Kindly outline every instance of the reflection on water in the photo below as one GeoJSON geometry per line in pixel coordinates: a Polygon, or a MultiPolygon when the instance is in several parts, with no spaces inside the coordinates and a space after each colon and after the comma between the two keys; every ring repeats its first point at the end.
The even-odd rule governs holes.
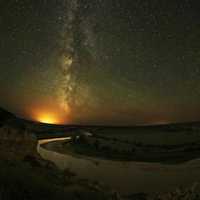
{"type": "MultiPolygon", "coordinates": [[[[61,169],[70,168],[74,172],[81,178],[100,181],[123,193],[133,193],[144,192],[148,193],[173,191],[175,187],[176,188],[180,186],[186,187],[190,186],[195,182],[200,182],[200,159],[198,159],[185,163],[174,165],[168,165],[156,163],[134,162],[123,162],[117,161],[101,160],[96,158],[80,157],[75,157],[71,155],[66,155],[55,152],[49,150],[54,143],[47,141],[40,141],[39,144],[43,144],[49,142],[46,149],[38,145],[38,151],[43,158],[49,160],[53,162],[61,169]]],[[[69,137],[64,139],[70,139],[69,137]]],[[[58,139],[54,139],[55,142],[58,139]]]]}

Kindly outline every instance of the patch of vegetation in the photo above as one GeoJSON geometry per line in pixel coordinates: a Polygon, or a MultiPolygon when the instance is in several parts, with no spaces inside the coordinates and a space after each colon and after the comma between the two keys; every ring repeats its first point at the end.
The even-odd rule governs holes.
{"type": "Polygon", "coordinates": [[[63,142],[63,149],[68,153],[77,154],[106,159],[122,161],[141,161],[156,162],[175,163],[184,162],[195,158],[199,156],[200,148],[200,143],[196,142],[173,145],[152,145],[140,143],[136,142],[122,141],[116,138],[107,138],[103,136],[94,135],[89,137],[83,134],[73,137],[71,142],[63,142]]]}
{"type": "Polygon", "coordinates": [[[130,195],[125,198],[125,199],[130,200],[199,200],[200,198],[200,193],[198,189],[197,188],[197,182],[190,187],[185,189],[177,188],[175,191],[163,194],[158,194],[151,196],[143,193],[130,195]]]}

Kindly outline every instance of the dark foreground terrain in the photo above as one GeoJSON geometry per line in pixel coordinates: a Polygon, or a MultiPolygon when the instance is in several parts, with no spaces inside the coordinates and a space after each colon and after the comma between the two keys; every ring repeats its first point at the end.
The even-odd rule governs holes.
{"type": "Polygon", "coordinates": [[[50,199],[86,199],[109,199],[116,194],[102,187],[96,183],[90,182],[86,180],[81,180],[69,169],[62,171],[58,170],[54,164],[41,158],[37,152],[37,145],[38,141],[36,135],[27,127],[25,123],[6,111],[0,109],[0,117],[1,121],[0,126],[0,181],[0,200],[27,200],[35,199],[39,200],[50,199]]]}
{"type": "MultiPolygon", "coordinates": [[[[80,179],[74,172],[69,169],[62,171],[58,170],[54,164],[41,158],[37,152],[37,148],[38,138],[50,137],[49,130],[51,133],[51,138],[53,133],[57,136],[65,135],[65,131],[69,131],[77,133],[81,130],[102,133],[102,128],[100,129],[96,127],[81,127],[47,126],[35,123],[27,122],[17,118],[13,115],[3,110],[0,110],[0,189],[0,200],[45,200],[69,199],[70,200],[82,199],[89,200],[87,199],[98,200],[111,199],[115,200],[124,199],[147,200],[145,199],[159,200],[157,199],[164,200],[196,200],[200,199],[198,188],[198,184],[191,185],[191,187],[187,189],[175,189],[171,193],[163,194],[159,194],[147,195],[142,193],[140,194],[134,194],[126,196],[121,196],[118,192],[113,190],[98,182],[92,182],[86,179],[80,179]]],[[[183,131],[198,131],[200,126],[196,124],[192,126],[179,125],[167,127],[169,126],[161,127],[173,132],[183,131]]],[[[156,127],[150,127],[153,131],[156,127]]]]}

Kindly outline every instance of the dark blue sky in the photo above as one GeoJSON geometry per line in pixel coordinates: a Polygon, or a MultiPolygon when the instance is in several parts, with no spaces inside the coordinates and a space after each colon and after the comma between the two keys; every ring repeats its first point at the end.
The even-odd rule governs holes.
{"type": "Polygon", "coordinates": [[[199,11],[200,7],[196,1],[184,0],[169,1],[165,0],[42,0],[35,1],[29,0],[1,0],[0,5],[0,56],[0,105],[22,116],[36,120],[41,112],[55,115],[59,122],[66,123],[120,124],[133,125],[137,124],[175,122],[180,121],[198,121],[200,116],[200,77],[200,16],[199,11]]]}

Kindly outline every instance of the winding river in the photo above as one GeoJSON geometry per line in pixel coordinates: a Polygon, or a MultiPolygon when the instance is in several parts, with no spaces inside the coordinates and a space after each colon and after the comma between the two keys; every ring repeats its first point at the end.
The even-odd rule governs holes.
{"type": "Polygon", "coordinates": [[[178,187],[189,187],[193,184],[200,181],[200,159],[196,159],[191,161],[179,164],[170,165],[157,163],[137,162],[131,162],[113,161],[81,156],[74,156],[66,154],[62,154],[54,151],[55,145],[61,145],[61,141],[66,140],[70,140],[70,137],[63,138],[58,138],[43,140],[38,141],[38,151],[42,158],[54,162],[58,168],[62,170],[68,168],[77,174],[79,178],[88,179],[93,181],[97,180],[103,183],[124,194],[138,193],[142,192],[147,193],[152,193],[174,191],[178,187]],[[40,145],[45,144],[45,147],[40,145]]]}

